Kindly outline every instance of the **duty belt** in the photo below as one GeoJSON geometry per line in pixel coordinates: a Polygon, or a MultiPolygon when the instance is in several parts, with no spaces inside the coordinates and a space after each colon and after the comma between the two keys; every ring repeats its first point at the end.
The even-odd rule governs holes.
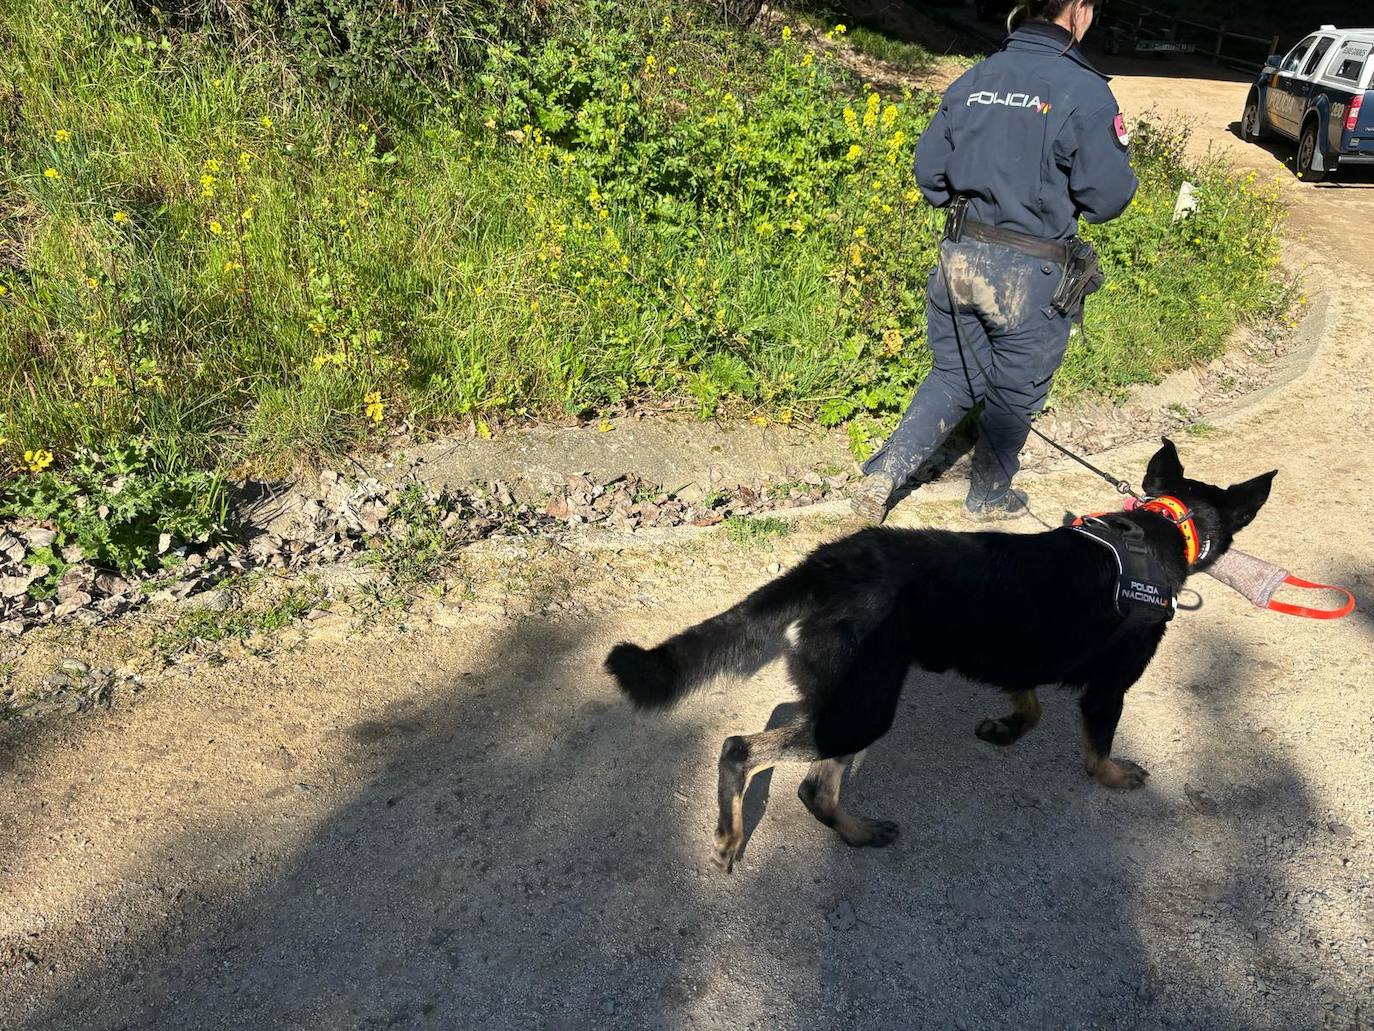
{"type": "Polygon", "coordinates": [[[1004,246],[1024,254],[1050,261],[1063,267],[1068,263],[1068,248],[1065,243],[1047,240],[1022,233],[986,224],[967,218],[962,209],[957,212],[951,210],[947,221],[945,238],[953,242],[971,240],[1004,246]]]}
{"type": "Polygon", "coordinates": [[[948,207],[945,228],[945,239],[951,242],[971,240],[1003,246],[1023,254],[1058,264],[1062,271],[1061,279],[1051,304],[1060,313],[1081,321],[1083,314],[1083,300],[1103,284],[1103,276],[1099,269],[1096,253],[1091,244],[1077,236],[1067,241],[1051,241],[972,220],[967,217],[968,198],[961,195],[953,198],[948,207]]]}

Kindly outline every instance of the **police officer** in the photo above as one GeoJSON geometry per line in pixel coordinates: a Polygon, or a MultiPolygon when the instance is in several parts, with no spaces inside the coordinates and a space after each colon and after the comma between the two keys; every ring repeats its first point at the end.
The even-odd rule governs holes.
{"type": "Polygon", "coordinates": [[[1092,22],[1095,0],[1022,0],[1008,19],[1010,34],[1000,51],[967,71],[944,94],[940,108],[916,147],[916,175],[923,194],[934,206],[951,208],[939,265],[930,274],[927,291],[928,340],[935,362],[895,431],[867,464],[851,505],[872,523],[884,520],[894,492],[927,460],[965,413],[981,401],[984,405],[965,507],[977,519],[1011,518],[1026,512],[1026,495],[1011,487],[1031,419],[1040,411],[1067,346],[1072,316],[1079,316],[1087,282],[1079,258],[1092,252],[1076,235],[1078,217],[1097,224],[1118,216],[1133,198],[1138,183],[1128,161],[1128,136],[1106,78],[1092,66],[1077,45],[1092,22]]]}

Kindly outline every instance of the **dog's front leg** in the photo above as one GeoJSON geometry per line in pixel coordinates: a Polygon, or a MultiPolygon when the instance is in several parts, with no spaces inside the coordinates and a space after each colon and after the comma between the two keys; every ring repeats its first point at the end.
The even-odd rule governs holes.
{"type": "Polygon", "coordinates": [[[1116,789],[1133,790],[1142,787],[1149,775],[1148,771],[1132,761],[1112,758],[1110,754],[1115,732],[1122,712],[1125,692],[1130,685],[1117,682],[1089,683],[1080,702],[1084,764],[1087,773],[1103,785],[1116,789]]]}

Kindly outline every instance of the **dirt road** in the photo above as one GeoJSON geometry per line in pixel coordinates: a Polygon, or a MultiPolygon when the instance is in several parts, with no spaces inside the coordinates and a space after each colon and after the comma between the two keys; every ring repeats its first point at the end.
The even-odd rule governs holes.
{"type": "MultiPolygon", "coordinates": [[[[732,877],[708,866],[716,755],[724,735],[761,728],[787,696],[777,671],[702,695],[666,717],[644,718],[620,703],[596,667],[616,639],[654,640],[729,603],[846,523],[811,518],[767,553],[709,535],[492,545],[465,566],[475,585],[465,608],[347,637],[325,622],[261,658],[242,650],[189,676],[167,673],[108,714],[0,727],[0,1026],[19,1028],[1147,1028],[1374,1027],[1374,687],[1369,609],[1330,625],[1260,613],[1209,579],[1196,585],[1205,606],[1176,620],[1158,660],[1129,696],[1116,750],[1153,771],[1145,790],[1115,795],[1082,776],[1072,698],[1049,693],[1042,726],[1011,750],[995,751],[971,732],[1002,700],[954,678],[912,675],[894,732],[872,749],[846,791],[856,812],[898,820],[904,835],[889,850],[849,851],[795,800],[801,769],[785,766],[756,780],[747,802],[748,844],[732,877]],[[533,583],[558,583],[556,615],[519,614],[533,583]]],[[[1274,497],[1240,544],[1314,578],[1374,591],[1374,541],[1364,491],[1374,479],[1370,299],[1374,294],[1371,184],[1318,188],[1294,183],[1288,261],[1309,271],[1316,355],[1307,371],[1249,408],[1216,419],[1216,435],[1179,442],[1191,474],[1227,483],[1278,467],[1274,497]]],[[[1119,74],[1113,85],[1128,110],[1154,105],[1203,116],[1196,140],[1224,146],[1231,161],[1284,175],[1275,157],[1228,137],[1215,112],[1238,118],[1245,88],[1233,82],[1119,74]]],[[[1109,507],[1114,501],[1102,483],[1062,467],[1029,480],[1034,503],[1044,513],[1109,507]]],[[[34,645],[46,656],[126,657],[137,652],[148,625],[34,645]]],[[[956,509],[937,491],[903,504],[898,522],[957,524],[956,509]]],[[[1144,442],[1101,457],[1138,477],[1153,445],[1144,442]]]]}

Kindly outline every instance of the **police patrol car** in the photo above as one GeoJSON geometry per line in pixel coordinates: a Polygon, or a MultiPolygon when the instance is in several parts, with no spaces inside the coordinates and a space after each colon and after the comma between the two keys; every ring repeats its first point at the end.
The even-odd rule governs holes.
{"type": "Polygon", "coordinates": [[[1242,135],[1251,140],[1275,135],[1297,141],[1296,167],[1299,178],[1317,182],[1338,168],[1359,164],[1374,165],[1374,56],[1374,29],[1341,29],[1325,25],[1301,41],[1286,55],[1271,55],[1248,96],[1242,120],[1242,135]]]}

